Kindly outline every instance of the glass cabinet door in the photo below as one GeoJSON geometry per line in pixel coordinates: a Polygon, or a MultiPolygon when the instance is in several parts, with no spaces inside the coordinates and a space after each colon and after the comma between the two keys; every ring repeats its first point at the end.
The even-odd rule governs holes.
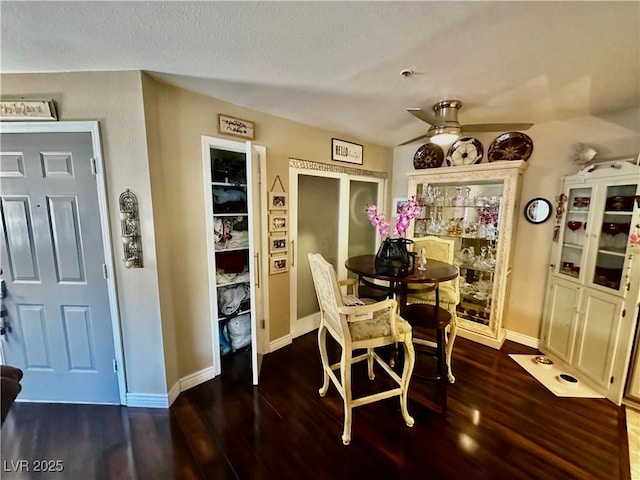
{"type": "Polygon", "coordinates": [[[460,269],[460,289],[461,301],[457,308],[458,317],[482,325],[490,325],[493,296],[494,272],[500,225],[504,186],[502,181],[474,183],[423,184],[418,186],[417,199],[423,209],[422,217],[415,220],[414,237],[435,235],[456,240],[456,253],[454,262],[460,269]]]}
{"type": "Polygon", "coordinates": [[[560,263],[558,267],[558,272],[562,275],[577,278],[584,269],[584,263],[587,257],[586,252],[588,218],[591,206],[592,192],[592,187],[578,187],[569,189],[567,197],[567,212],[562,233],[562,251],[560,263]]]}
{"type": "Polygon", "coordinates": [[[598,239],[594,271],[590,280],[596,285],[615,290],[621,290],[629,234],[631,229],[635,193],[637,189],[637,184],[627,184],[625,185],[612,185],[606,186],[606,193],[604,199],[602,219],[595,227],[594,233],[598,239]]]}

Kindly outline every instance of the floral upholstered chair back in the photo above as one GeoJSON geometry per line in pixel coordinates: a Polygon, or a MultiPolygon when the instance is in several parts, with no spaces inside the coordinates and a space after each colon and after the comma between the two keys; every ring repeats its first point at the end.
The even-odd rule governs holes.
{"type": "Polygon", "coordinates": [[[308,255],[311,271],[320,309],[321,320],[332,335],[339,341],[344,341],[346,336],[349,336],[349,330],[347,325],[345,316],[338,313],[338,307],[344,306],[340,289],[338,284],[333,266],[329,263],[319,254],[309,253],[308,255]]]}

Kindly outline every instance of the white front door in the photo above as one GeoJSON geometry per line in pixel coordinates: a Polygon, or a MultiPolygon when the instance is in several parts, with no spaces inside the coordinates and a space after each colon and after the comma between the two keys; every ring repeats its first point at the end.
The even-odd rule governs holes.
{"type": "Polygon", "coordinates": [[[1,135],[0,178],[2,238],[0,247],[2,278],[6,286],[6,294],[2,301],[6,311],[5,330],[1,344],[5,363],[19,367],[25,372],[19,399],[27,401],[51,401],[120,404],[119,380],[116,370],[114,339],[107,276],[95,165],[92,133],[7,133],[4,129],[1,135]]]}

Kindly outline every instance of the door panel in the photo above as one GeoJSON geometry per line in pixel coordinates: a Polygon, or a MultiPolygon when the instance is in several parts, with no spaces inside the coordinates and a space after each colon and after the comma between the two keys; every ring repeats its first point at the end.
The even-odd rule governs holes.
{"type": "Polygon", "coordinates": [[[20,398],[24,400],[111,403],[119,403],[118,379],[113,367],[115,355],[107,282],[103,273],[104,258],[96,179],[91,167],[93,146],[91,133],[2,133],[2,155],[0,159],[0,215],[2,223],[2,277],[7,283],[7,295],[2,302],[8,313],[10,329],[1,341],[6,363],[22,368],[25,374],[20,398]]]}
{"type": "Polygon", "coordinates": [[[312,280],[310,268],[307,259],[307,254],[311,252],[323,255],[327,261],[335,266],[338,259],[338,229],[340,182],[339,178],[329,178],[306,175],[298,175],[297,253],[297,318],[301,319],[318,312],[316,296],[312,280]]]}
{"type": "Polygon", "coordinates": [[[315,291],[307,258],[308,253],[320,253],[329,263],[333,264],[339,278],[346,278],[347,274],[344,264],[349,256],[376,252],[377,231],[368,221],[366,210],[368,204],[382,204],[384,180],[376,177],[356,176],[333,171],[311,170],[292,168],[290,172],[291,212],[291,236],[292,252],[290,293],[291,299],[290,335],[294,338],[317,328],[319,320],[319,312],[315,291]]]}
{"type": "Polygon", "coordinates": [[[371,225],[365,212],[368,205],[374,205],[378,203],[378,183],[367,182],[358,180],[350,180],[349,197],[349,226],[348,249],[348,257],[372,253],[376,251],[376,229],[371,225]]]}
{"type": "Polygon", "coordinates": [[[610,379],[614,363],[611,359],[615,358],[621,322],[621,316],[624,300],[589,289],[585,293],[581,309],[584,313],[584,318],[579,332],[575,355],[575,365],[597,383],[598,386],[608,389],[610,385],[610,379]]]}
{"type": "Polygon", "coordinates": [[[12,277],[16,281],[39,281],[39,273],[36,259],[31,214],[27,197],[13,197],[3,196],[0,205],[5,223],[5,232],[7,240],[7,249],[4,263],[8,264],[12,277]]]}
{"type": "Polygon", "coordinates": [[[568,282],[557,280],[550,292],[547,301],[547,312],[545,316],[548,320],[544,334],[543,348],[569,363],[572,355],[572,347],[575,336],[575,329],[574,325],[577,317],[577,309],[580,299],[580,290],[574,285],[568,282]]]}

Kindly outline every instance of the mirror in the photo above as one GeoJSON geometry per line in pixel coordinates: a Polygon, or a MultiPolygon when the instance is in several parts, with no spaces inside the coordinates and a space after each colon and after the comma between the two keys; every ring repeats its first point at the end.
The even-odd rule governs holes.
{"type": "Polygon", "coordinates": [[[549,219],[551,215],[552,207],[551,202],[543,198],[535,198],[526,203],[524,210],[524,215],[527,221],[536,224],[542,223],[549,219]]]}

